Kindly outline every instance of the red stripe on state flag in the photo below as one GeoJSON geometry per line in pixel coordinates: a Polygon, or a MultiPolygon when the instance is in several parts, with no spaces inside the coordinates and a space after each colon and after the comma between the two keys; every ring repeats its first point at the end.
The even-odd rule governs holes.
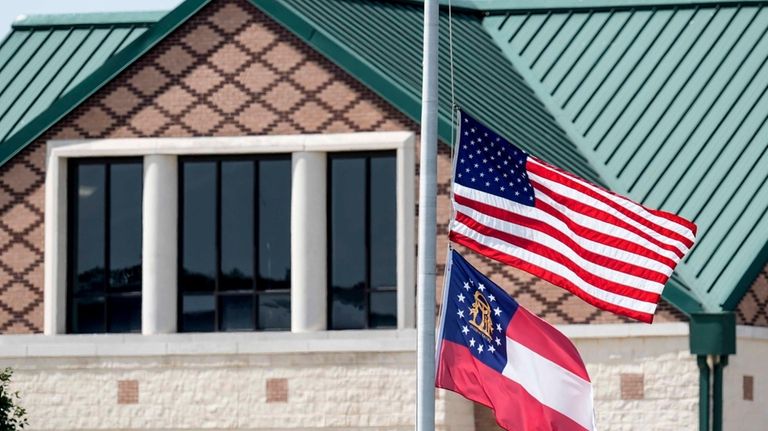
{"type": "Polygon", "coordinates": [[[516,310],[507,328],[506,337],[517,342],[588,382],[590,381],[584,364],[577,350],[568,338],[552,326],[522,307],[516,310]]]}
{"type": "Polygon", "coordinates": [[[587,429],[565,415],[541,403],[516,382],[507,378],[473,357],[465,347],[446,340],[441,344],[440,359],[437,371],[436,386],[458,393],[471,400],[484,405],[494,410],[497,423],[506,430],[542,430],[583,431],[587,429]]]}

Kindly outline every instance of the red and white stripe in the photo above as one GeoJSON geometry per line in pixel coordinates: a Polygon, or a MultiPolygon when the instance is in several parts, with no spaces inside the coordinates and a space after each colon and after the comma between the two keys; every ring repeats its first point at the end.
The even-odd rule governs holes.
{"type": "Polygon", "coordinates": [[[683,218],[663,211],[653,210],[594,185],[528,155],[526,169],[535,193],[535,207],[523,205],[507,199],[455,183],[453,187],[455,216],[451,224],[451,240],[499,261],[519,268],[568,290],[597,307],[644,322],[651,322],[664,286],[677,264],[692,246],[695,238],[696,226],[683,218]]]}
{"type": "Polygon", "coordinates": [[[470,399],[493,409],[498,425],[508,430],[534,430],[590,431],[595,429],[592,389],[587,371],[577,351],[570,341],[553,327],[519,306],[508,326],[506,334],[506,348],[507,362],[501,374],[473,356],[465,346],[446,340],[440,344],[436,386],[457,392],[470,399]]]}

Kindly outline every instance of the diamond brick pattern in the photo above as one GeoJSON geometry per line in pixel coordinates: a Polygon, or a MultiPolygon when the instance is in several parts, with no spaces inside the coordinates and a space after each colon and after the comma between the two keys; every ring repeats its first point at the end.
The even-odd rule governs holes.
{"type": "MultiPolygon", "coordinates": [[[[88,139],[92,138],[226,136],[411,130],[418,133],[418,126],[371,91],[244,0],[222,0],[212,2],[75,110],[0,169],[0,333],[41,332],[43,307],[43,230],[45,142],[52,139],[88,139]]],[[[522,304],[553,323],[620,322],[624,320],[570,298],[570,294],[522,272],[480,258],[465,251],[470,262],[518,297],[522,304]]],[[[439,151],[439,259],[444,259],[449,211],[450,153],[443,144],[439,151]]],[[[685,320],[665,303],[657,313],[657,321],[685,320]]]]}
{"type": "Polygon", "coordinates": [[[740,302],[736,310],[737,324],[755,326],[768,326],[768,265],[765,266],[750,288],[740,302]]]}

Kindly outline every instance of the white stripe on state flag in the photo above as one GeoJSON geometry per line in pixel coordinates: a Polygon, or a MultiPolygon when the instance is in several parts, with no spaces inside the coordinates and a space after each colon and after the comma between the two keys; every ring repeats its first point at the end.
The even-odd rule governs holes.
{"type": "MultiPolygon", "coordinates": [[[[520,204],[485,192],[454,183],[454,195],[462,196],[477,202],[483,202],[494,207],[512,212],[543,221],[554,227],[558,228],[578,241],[589,241],[599,249],[606,247],[609,252],[622,251],[611,256],[638,265],[642,265],[667,275],[671,275],[672,271],[671,267],[650,257],[624,250],[614,248],[601,243],[597,243],[574,232],[553,216],[538,208],[520,204]]],[[[576,212],[551,200],[548,196],[537,193],[536,198],[548,204],[565,215],[574,222],[585,228],[603,234],[620,238],[633,243],[642,248],[653,251],[676,262],[680,259],[675,253],[665,250],[661,250],[646,239],[622,228],[576,212]]]]}
{"type": "Polygon", "coordinates": [[[455,207],[459,213],[463,213],[478,222],[493,229],[528,240],[538,243],[565,257],[595,275],[621,284],[648,292],[661,293],[664,288],[663,284],[600,265],[584,258],[570,247],[549,235],[540,231],[511,223],[484,214],[480,212],[456,203],[455,207]]]}
{"type": "Polygon", "coordinates": [[[517,258],[571,281],[576,286],[587,294],[603,301],[631,310],[642,313],[653,314],[656,308],[656,304],[638,300],[629,297],[604,290],[585,281],[573,271],[560,263],[522,248],[513,246],[504,241],[477,232],[465,225],[454,221],[451,227],[452,231],[469,238],[477,242],[504,254],[517,258]]]}
{"type": "Polygon", "coordinates": [[[507,363],[502,372],[505,377],[520,384],[529,394],[543,404],[561,413],[588,430],[593,430],[592,405],[592,393],[591,384],[580,377],[523,345],[507,337],[506,342],[507,363]],[[556,391],[550,390],[557,387],[556,391]]]}
{"type": "Polygon", "coordinates": [[[606,199],[614,202],[626,209],[651,222],[671,230],[687,238],[691,241],[695,241],[695,234],[690,227],[676,222],[670,219],[656,215],[653,211],[648,209],[637,203],[632,201],[625,197],[613,194],[566,172],[560,171],[533,157],[529,157],[528,162],[549,170],[560,175],[565,176],[606,199]]]}
{"type": "MultiPolygon", "coordinates": [[[[688,247],[679,241],[664,235],[628,217],[601,201],[562,184],[537,175],[529,171],[529,178],[535,182],[540,183],[556,193],[577,200],[583,204],[608,213],[616,217],[647,234],[661,243],[673,246],[683,253],[687,252],[688,247]]],[[[535,187],[537,198],[540,193],[547,193],[535,187]]]]}

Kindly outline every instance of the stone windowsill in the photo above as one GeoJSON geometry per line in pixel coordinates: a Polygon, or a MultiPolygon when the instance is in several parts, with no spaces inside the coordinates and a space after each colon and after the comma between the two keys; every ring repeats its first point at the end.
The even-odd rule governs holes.
{"type": "Polygon", "coordinates": [[[325,352],[408,352],[416,350],[416,331],[412,329],[398,330],[368,330],[328,331],[305,333],[277,332],[209,333],[183,333],[155,335],[129,334],[8,335],[0,336],[0,358],[25,357],[73,357],[191,355],[236,354],[302,353],[325,352]]]}
{"type": "MultiPolygon", "coordinates": [[[[302,333],[280,332],[202,333],[183,333],[155,335],[129,334],[43,335],[0,335],[0,358],[31,357],[149,356],[172,355],[253,354],[333,352],[416,352],[416,329],[398,330],[363,330],[310,332],[302,333]]],[[[637,324],[557,325],[558,329],[572,340],[610,338],[688,336],[688,323],[660,323],[655,325],[637,324]]],[[[746,335],[740,327],[740,336],[746,335]]]]}

